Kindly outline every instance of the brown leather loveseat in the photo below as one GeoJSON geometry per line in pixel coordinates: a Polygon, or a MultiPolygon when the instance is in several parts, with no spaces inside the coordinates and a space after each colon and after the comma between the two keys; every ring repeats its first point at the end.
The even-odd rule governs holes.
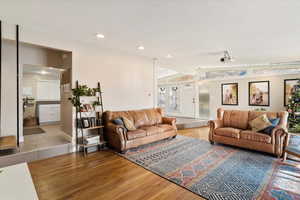
{"type": "Polygon", "coordinates": [[[171,137],[176,137],[177,133],[176,122],[176,118],[163,117],[164,114],[162,109],[157,108],[155,109],[134,110],[128,111],[116,111],[118,112],[107,111],[104,113],[105,135],[110,147],[112,147],[118,151],[123,153],[127,150],[142,145],[156,141],[171,137]],[[111,121],[119,117],[125,117],[130,120],[134,122],[134,125],[137,129],[133,131],[127,131],[122,125],[116,125],[111,121]]]}
{"type": "Polygon", "coordinates": [[[282,112],[269,112],[251,111],[229,110],[224,110],[219,108],[217,112],[217,120],[208,121],[210,126],[209,140],[212,144],[215,142],[246,148],[265,152],[273,154],[279,157],[283,154],[284,145],[284,141],[288,140],[289,136],[287,130],[287,123],[288,113],[284,111],[282,112]],[[263,114],[266,114],[268,118],[280,118],[279,125],[275,127],[270,135],[252,131],[249,124],[250,121],[263,114]]]}

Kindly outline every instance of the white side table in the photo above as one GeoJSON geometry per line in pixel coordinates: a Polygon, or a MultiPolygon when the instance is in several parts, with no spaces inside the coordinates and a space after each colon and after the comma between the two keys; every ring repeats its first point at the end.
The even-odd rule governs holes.
{"type": "Polygon", "coordinates": [[[0,168],[0,199],[11,200],[19,200],[23,199],[34,200],[38,200],[38,197],[31,176],[30,172],[28,168],[27,163],[22,163],[20,164],[14,165],[3,168],[0,168]]]}

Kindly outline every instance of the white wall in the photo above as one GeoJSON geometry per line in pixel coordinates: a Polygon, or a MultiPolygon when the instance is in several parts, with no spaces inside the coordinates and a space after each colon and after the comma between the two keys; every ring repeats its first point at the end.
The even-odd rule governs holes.
{"type": "Polygon", "coordinates": [[[73,53],[73,81],[79,80],[81,84],[86,84],[91,87],[96,87],[97,81],[100,81],[103,92],[104,110],[117,110],[136,109],[153,107],[153,65],[152,60],[137,56],[132,56],[120,53],[120,52],[102,49],[94,47],[86,47],[82,46],[73,53]]]}
{"type": "Polygon", "coordinates": [[[217,109],[221,107],[221,108],[228,109],[251,110],[262,107],[270,111],[280,111],[285,110],[284,103],[284,79],[291,79],[300,78],[300,74],[296,74],[294,75],[287,75],[277,76],[263,77],[236,79],[231,79],[216,81],[210,81],[203,83],[209,87],[210,95],[210,118],[215,119],[217,115],[217,109]],[[248,106],[248,82],[255,81],[267,81],[268,79],[270,82],[270,107],[262,106],[248,106]],[[227,106],[221,105],[221,83],[238,83],[238,88],[239,106],[227,106]]]}
{"type": "MultiPolygon", "coordinates": [[[[134,109],[149,108],[154,106],[153,95],[154,75],[152,59],[136,55],[131,55],[115,50],[102,48],[96,45],[88,45],[74,41],[70,41],[66,38],[58,38],[51,35],[51,33],[45,33],[37,32],[29,27],[21,27],[20,32],[20,40],[23,42],[64,50],[72,51],[72,76],[73,88],[77,79],[82,84],[86,84],[90,87],[96,87],[97,81],[101,82],[103,92],[104,110],[119,110],[134,109]]],[[[2,96],[6,96],[2,106],[3,111],[2,118],[3,122],[2,135],[12,134],[16,134],[16,85],[15,60],[11,60],[9,64],[2,74],[7,77],[3,81],[3,91],[2,96]],[[9,108],[5,105],[9,102],[9,108]],[[9,117],[5,116],[9,114],[9,117]]],[[[3,36],[10,39],[14,38],[14,30],[13,26],[3,27],[4,31],[3,36]]],[[[9,52],[3,52],[3,54],[8,53],[12,55],[15,49],[9,52]]],[[[21,98],[20,94],[20,108],[22,108],[21,98]]],[[[22,127],[21,119],[20,121],[20,127],[22,127]]]]}
{"type": "Polygon", "coordinates": [[[16,134],[17,128],[17,109],[16,102],[17,104],[16,75],[16,60],[14,59],[16,56],[16,48],[13,42],[3,41],[2,52],[2,81],[1,112],[1,135],[12,135],[16,134]]]}

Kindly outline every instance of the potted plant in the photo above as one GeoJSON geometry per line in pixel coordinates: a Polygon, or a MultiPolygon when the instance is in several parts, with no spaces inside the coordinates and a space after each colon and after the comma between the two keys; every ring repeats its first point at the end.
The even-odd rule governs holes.
{"type": "Polygon", "coordinates": [[[94,110],[97,112],[102,112],[102,110],[101,103],[98,101],[94,101],[93,104],[94,110]]]}
{"type": "Polygon", "coordinates": [[[72,91],[72,97],[70,98],[69,99],[73,105],[74,107],[79,108],[81,109],[82,107],[82,103],[80,101],[80,97],[83,96],[94,96],[95,94],[95,90],[91,88],[87,87],[87,85],[78,85],[78,87],[77,88],[73,88],[72,91]]]}

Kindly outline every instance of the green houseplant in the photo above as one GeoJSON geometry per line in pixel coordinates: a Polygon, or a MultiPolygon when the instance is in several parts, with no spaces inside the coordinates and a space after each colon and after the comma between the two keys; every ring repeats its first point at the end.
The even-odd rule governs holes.
{"type": "Polygon", "coordinates": [[[81,108],[82,106],[81,102],[80,101],[80,97],[83,96],[95,96],[98,89],[96,88],[90,88],[86,86],[88,85],[78,85],[78,87],[72,89],[72,97],[69,98],[69,99],[73,105],[73,106],[77,108],[81,108]]]}
{"type": "Polygon", "coordinates": [[[94,110],[98,112],[101,111],[101,102],[97,101],[94,101],[93,104],[94,110]]]}
{"type": "Polygon", "coordinates": [[[300,80],[299,80],[292,90],[292,95],[289,99],[287,107],[287,111],[289,112],[289,116],[288,120],[289,126],[289,131],[292,132],[300,133],[300,80]]]}

